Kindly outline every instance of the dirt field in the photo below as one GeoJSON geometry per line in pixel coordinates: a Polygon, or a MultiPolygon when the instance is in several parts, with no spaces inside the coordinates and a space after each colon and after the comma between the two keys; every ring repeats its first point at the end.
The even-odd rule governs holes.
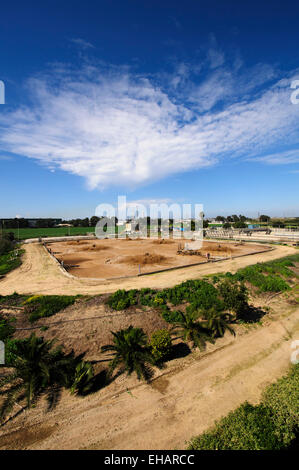
{"type": "Polygon", "coordinates": [[[273,251],[237,258],[222,261],[215,263],[205,263],[201,265],[178,269],[173,271],[168,271],[147,276],[134,277],[126,279],[118,279],[109,281],[93,280],[88,280],[77,278],[68,277],[63,273],[58,264],[49,255],[43,246],[39,244],[32,243],[24,245],[25,252],[22,265],[18,268],[10,273],[0,280],[0,294],[5,295],[10,294],[16,291],[19,293],[46,294],[92,294],[112,292],[120,288],[127,289],[147,287],[155,288],[172,286],[185,280],[198,278],[212,273],[229,271],[234,272],[242,267],[259,262],[267,261],[292,254],[298,253],[297,249],[286,246],[277,246],[273,251]]]}
{"type": "MultiPolygon", "coordinates": [[[[197,351],[169,362],[164,370],[158,371],[150,385],[138,382],[135,377],[120,376],[108,386],[94,394],[84,398],[73,397],[65,391],[58,405],[52,412],[46,412],[46,402],[42,401],[36,408],[22,413],[0,430],[0,449],[184,449],[186,441],[211,426],[215,420],[223,416],[246,400],[257,403],[263,389],[278,377],[285,373],[290,365],[291,341],[299,337],[299,310],[284,296],[279,296],[269,302],[271,313],[264,317],[262,326],[254,325],[250,327],[238,326],[236,339],[229,335],[217,340],[216,345],[209,345],[204,353],[197,351]]],[[[88,346],[88,358],[95,361],[106,360],[99,353],[101,342],[107,339],[107,330],[127,325],[132,320],[135,326],[141,322],[149,334],[155,318],[144,313],[140,317],[127,315],[120,317],[114,311],[114,316],[103,320],[103,315],[107,312],[101,302],[94,300],[82,310],[80,303],[46,320],[50,328],[44,333],[46,337],[56,336],[58,340],[74,347],[78,353],[88,346]],[[73,322],[69,320],[82,318],[83,314],[87,321],[73,322]],[[54,326],[49,325],[60,320],[66,323],[54,326]],[[87,320],[96,315],[102,318],[87,320]]],[[[267,303],[267,298],[259,299],[263,306],[267,303]]]]}
{"type": "Polygon", "coordinates": [[[265,245],[252,244],[222,243],[204,242],[199,255],[181,255],[177,254],[179,242],[172,240],[155,240],[141,239],[137,240],[125,239],[115,240],[111,239],[107,240],[76,241],[52,243],[48,245],[58,260],[63,261],[69,273],[79,277],[106,279],[117,277],[130,276],[136,275],[140,272],[145,273],[177,266],[190,265],[206,261],[206,254],[209,253],[211,258],[216,257],[224,257],[237,256],[265,250],[265,245]]]}

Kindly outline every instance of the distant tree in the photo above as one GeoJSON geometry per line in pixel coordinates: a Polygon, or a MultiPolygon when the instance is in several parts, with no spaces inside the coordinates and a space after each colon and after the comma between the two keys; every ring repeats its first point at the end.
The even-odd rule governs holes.
{"type": "Polygon", "coordinates": [[[262,222],[269,222],[271,218],[269,218],[271,217],[266,215],[262,215],[259,217],[259,221],[262,222]]]}
{"type": "Polygon", "coordinates": [[[237,228],[246,228],[247,226],[244,222],[238,221],[234,223],[234,227],[237,228]]]}
{"type": "Polygon", "coordinates": [[[232,227],[230,223],[227,222],[223,224],[223,228],[226,229],[230,229],[232,227]]]}
{"type": "Polygon", "coordinates": [[[100,219],[100,217],[94,216],[93,215],[90,219],[90,226],[95,227],[97,223],[100,219]]]}
{"type": "Polygon", "coordinates": [[[225,222],[226,218],[225,220],[225,217],[221,216],[217,216],[215,219],[216,221],[225,222]]]}

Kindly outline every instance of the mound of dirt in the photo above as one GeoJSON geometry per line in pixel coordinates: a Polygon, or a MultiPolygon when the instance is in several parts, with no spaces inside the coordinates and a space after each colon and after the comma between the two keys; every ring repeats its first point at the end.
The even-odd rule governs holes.
{"type": "Polygon", "coordinates": [[[100,251],[108,249],[108,246],[104,246],[93,244],[93,245],[82,248],[82,251],[100,251]]]}
{"type": "Polygon", "coordinates": [[[134,265],[138,265],[145,266],[143,265],[167,264],[170,260],[170,258],[165,256],[153,253],[154,254],[148,253],[144,253],[144,254],[132,256],[127,256],[120,260],[120,263],[122,263],[134,265]]]}
{"type": "Polygon", "coordinates": [[[220,253],[227,254],[235,251],[233,247],[234,246],[224,246],[220,244],[214,243],[207,243],[205,242],[201,250],[204,253],[210,252],[211,254],[215,253],[214,254],[220,253]]]}
{"type": "Polygon", "coordinates": [[[163,244],[172,244],[176,242],[174,240],[166,239],[158,239],[156,240],[155,240],[151,243],[160,245],[163,244]]]}

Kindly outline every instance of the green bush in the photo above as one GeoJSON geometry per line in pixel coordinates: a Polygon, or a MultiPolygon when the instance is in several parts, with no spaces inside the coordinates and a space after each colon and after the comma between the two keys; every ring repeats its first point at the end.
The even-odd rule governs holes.
{"type": "Polygon", "coordinates": [[[6,254],[13,250],[14,247],[13,242],[6,238],[2,238],[1,240],[0,238],[0,255],[6,254]]]}
{"type": "Polygon", "coordinates": [[[116,292],[110,295],[107,301],[108,305],[115,310],[122,310],[128,308],[128,307],[136,304],[137,300],[136,296],[137,290],[128,290],[130,291],[122,290],[117,290],[116,292]]]}
{"type": "Polygon", "coordinates": [[[15,318],[11,318],[7,319],[0,314],[0,340],[3,341],[9,338],[11,338],[15,331],[15,329],[14,324],[16,320],[15,318]]]}
{"type": "Polygon", "coordinates": [[[151,337],[150,346],[152,354],[156,362],[164,361],[170,355],[172,347],[172,340],[169,331],[165,329],[161,329],[154,332],[151,337]]]}
{"type": "Polygon", "coordinates": [[[25,309],[25,313],[29,315],[29,319],[32,323],[40,318],[47,317],[51,316],[63,309],[74,303],[77,297],[78,296],[69,296],[47,295],[36,295],[28,298],[24,303],[25,309]]]}
{"type": "Polygon", "coordinates": [[[228,311],[233,312],[237,315],[243,311],[248,305],[248,291],[245,285],[234,280],[225,279],[217,285],[217,287],[222,298],[224,305],[224,310],[228,311]]]}
{"type": "Polygon", "coordinates": [[[165,306],[167,308],[161,308],[161,313],[162,317],[166,322],[171,323],[175,323],[181,321],[182,317],[181,311],[179,310],[171,310],[165,306]]]}
{"type": "Polygon", "coordinates": [[[272,419],[271,409],[263,405],[254,406],[246,402],[236,410],[228,414],[228,416],[220,420],[211,431],[206,432],[197,438],[193,439],[188,447],[189,450],[274,450],[280,448],[280,443],[275,431],[275,426],[272,419]]]}
{"type": "Polygon", "coordinates": [[[26,299],[30,297],[31,296],[19,294],[16,292],[12,293],[14,294],[6,295],[7,296],[0,295],[0,305],[3,304],[4,304],[7,306],[21,306],[26,299]]]}
{"type": "MultiPolygon", "coordinates": [[[[4,275],[20,266],[21,264],[21,256],[24,251],[25,250],[18,250],[17,252],[15,251],[9,251],[8,253],[0,255],[0,275],[4,275]]],[[[1,239],[0,242],[1,244],[1,239]]]]}

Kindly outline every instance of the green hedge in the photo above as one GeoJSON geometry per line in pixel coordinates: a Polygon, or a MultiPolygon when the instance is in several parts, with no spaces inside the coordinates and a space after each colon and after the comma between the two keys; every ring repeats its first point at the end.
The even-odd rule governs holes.
{"type": "Polygon", "coordinates": [[[190,441],[188,448],[190,450],[268,450],[287,449],[295,439],[299,429],[299,365],[295,365],[291,370],[287,376],[282,378],[275,383],[267,388],[263,395],[261,404],[255,406],[246,402],[225,417],[215,423],[214,427],[208,431],[190,441]]]}

